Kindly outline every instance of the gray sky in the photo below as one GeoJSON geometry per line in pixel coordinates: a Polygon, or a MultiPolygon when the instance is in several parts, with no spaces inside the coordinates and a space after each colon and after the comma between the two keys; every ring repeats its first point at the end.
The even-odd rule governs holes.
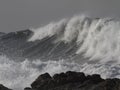
{"type": "Polygon", "coordinates": [[[0,31],[8,32],[13,31],[22,30],[26,29],[30,27],[38,27],[42,25],[44,25],[52,21],[55,21],[61,19],[65,17],[69,17],[80,13],[80,14],[85,13],[86,15],[86,13],[91,16],[98,17],[104,17],[109,16],[116,17],[120,17],[120,0],[0,0],[0,31]]]}

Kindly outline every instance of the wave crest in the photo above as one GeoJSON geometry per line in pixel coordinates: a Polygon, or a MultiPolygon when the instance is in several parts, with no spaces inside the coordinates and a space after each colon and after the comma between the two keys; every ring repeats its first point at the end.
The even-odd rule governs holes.
{"type": "Polygon", "coordinates": [[[86,58],[90,58],[90,60],[100,60],[100,62],[104,62],[103,63],[112,61],[118,63],[120,58],[119,53],[120,55],[120,21],[115,20],[110,18],[92,18],[84,16],[75,16],[69,19],[65,19],[58,22],[48,24],[48,25],[41,28],[35,29],[33,30],[34,34],[29,40],[30,41],[40,40],[46,37],[50,37],[54,35],[58,36],[57,37],[57,42],[61,42],[62,41],[66,43],[69,43],[73,41],[74,40],[77,45],[78,45],[79,49],[77,49],[76,54],[80,54],[83,53],[83,56],[86,58]]]}

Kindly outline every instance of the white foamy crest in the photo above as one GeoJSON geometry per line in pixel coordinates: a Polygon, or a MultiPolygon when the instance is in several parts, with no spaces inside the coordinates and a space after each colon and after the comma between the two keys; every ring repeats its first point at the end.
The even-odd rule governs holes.
{"type": "Polygon", "coordinates": [[[30,41],[40,40],[46,37],[50,37],[56,34],[58,34],[62,31],[63,31],[64,28],[67,22],[67,19],[64,19],[58,22],[53,22],[44,27],[39,28],[37,29],[33,29],[31,30],[35,33],[34,34],[29,40],[30,41]]]}
{"type": "Polygon", "coordinates": [[[92,60],[100,59],[102,61],[100,62],[105,62],[113,60],[115,63],[116,61],[119,62],[120,46],[119,36],[120,32],[120,22],[113,22],[115,21],[106,22],[106,20],[105,19],[101,19],[95,24],[97,25],[91,26],[91,27],[87,36],[82,45],[77,52],[78,54],[84,51],[85,52],[84,56],[86,57],[90,57],[91,61],[92,60]]]}
{"type": "Polygon", "coordinates": [[[76,54],[79,54],[84,53],[84,57],[86,58],[90,58],[90,60],[99,60],[104,63],[107,62],[111,61],[111,60],[115,62],[119,62],[120,60],[120,55],[119,57],[120,51],[120,21],[116,21],[110,18],[101,18],[103,19],[97,18],[92,18],[92,19],[88,17],[82,16],[75,16],[68,20],[63,20],[57,23],[51,23],[46,26],[42,28],[40,28],[34,31],[34,35],[28,40],[31,41],[40,40],[48,36],[52,36],[56,34],[59,36],[59,34],[63,34],[61,39],[61,36],[60,39],[56,38],[60,41],[63,41],[67,43],[71,42],[74,40],[76,40],[76,42],[79,47],[79,48],[76,52],[76,54]],[[60,33],[63,29],[64,33],[60,33]]]}

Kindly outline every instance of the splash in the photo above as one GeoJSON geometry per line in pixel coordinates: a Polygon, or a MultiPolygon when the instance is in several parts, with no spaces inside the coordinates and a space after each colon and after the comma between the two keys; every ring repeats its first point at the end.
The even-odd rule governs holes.
{"type": "Polygon", "coordinates": [[[87,74],[102,74],[100,75],[104,78],[116,78],[114,77],[120,78],[120,65],[118,64],[108,65],[110,64],[90,64],[86,63],[82,65],[80,65],[74,62],[67,62],[66,60],[54,61],[49,61],[43,62],[39,60],[32,61],[26,60],[22,62],[16,62],[12,60],[10,60],[5,56],[0,56],[0,83],[3,84],[8,87],[13,89],[14,90],[22,90],[26,87],[30,85],[39,75],[44,73],[47,72],[53,75],[56,73],[65,72],[70,70],[72,71],[76,71],[85,72],[87,74]]]}
{"type": "Polygon", "coordinates": [[[104,78],[116,78],[114,77],[120,78],[120,21],[115,20],[110,18],[93,18],[87,17],[83,15],[84,16],[75,16],[71,18],[67,19],[63,19],[57,22],[53,22],[43,27],[37,29],[33,29],[31,30],[35,33],[29,39],[27,37],[27,36],[31,36],[32,31],[27,31],[27,33],[19,33],[21,32],[11,34],[11,33],[4,35],[11,38],[10,39],[6,38],[5,37],[0,39],[1,41],[1,54],[4,54],[4,51],[6,56],[0,56],[0,83],[5,85],[6,86],[15,90],[23,90],[23,88],[28,86],[41,74],[47,72],[53,75],[53,74],[67,71],[71,70],[74,71],[78,71],[83,72],[87,74],[99,74],[104,78]],[[16,54],[17,54],[22,56],[21,54],[26,54],[25,58],[27,58],[18,62],[17,63],[18,59],[14,60],[9,59],[10,54],[13,54],[12,57],[13,56],[18,56],[16,54]],[[39,59],[31,61],[26,57],[32,56],[30,57],[38,56],[36,55],[40,56],[39,58],[45,57],[46,60],[39,59]],[[49,60],[49,57],[53,56],[53,58],[56,54],[55,58],[56,57],[54,61],[53,60],[49,60]],[[66,55],[71,55],[68,59],[66,55]],[[82,63],[81,64],[83,58],[83,60],[88,59],[82,63]],[[20,38],[23,34],[24,38],[20,38]],[[28,39],[28,43],[26,41],[28,39]],[[15,55],[14,55],[13,53],[14,51],[15,55]],[[62,57],[62,59],[60,58],[58,57],[62,57]],[[43,39],[46,38],[47,36],[47,39],[43,39]],[[39,42],[34,42],[37,41],[39,42]],[[17,43],[16,45],[14,44],[17,43]]]}
{"type": "Polygon", "coordinates": [[[8,87],[13,89],[14,90],[23,90],[26,86],[30,87],[30,84],[41,74],[47,72],[51,74],[51,75],[55,75],[53,74],[63,72],[70,70],[75,70],[75,72],[78,68],[76,67],[80,67],[76,64],[76,65],[73,63],[68,63],[62,60],[58,61],[51,61],[43,62],[39,60],[32,61],[28,60],[27,59],[21,62],[16,62],[12,60],[11,60],[5,56],[0,56],[0,83],[3,84],[8,87]]]}
{"type": "Polygon", "coordinates": [[[93,18],[87,17],[83,15],[81,16],[75,16],[69,19],[65,19],[58,22],[51,23],[43,27],[37,29],[33,29],[34,35],[27,41],[32,41],[32,42],[36,40],[40,40],[46,37],[50,37],[54,35],[57,35],[57,42],[62,42],[69,43],[75,40],[79,48],[76,52],[78,55],[82,53],[84,57],[85,58],[89,58],[89,60],[96,61],[98,61],[102,63],[113,62],[120,63],[120,21],[115,20],[110,18],[93,18]]]}

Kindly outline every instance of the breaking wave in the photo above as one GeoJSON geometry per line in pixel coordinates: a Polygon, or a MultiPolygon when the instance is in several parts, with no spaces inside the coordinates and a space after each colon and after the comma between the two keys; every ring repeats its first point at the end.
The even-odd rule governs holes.
{"type": "Polygon", "coordinates": [[[116,78],[114,77],[120,78],[120,21],[114,19],[108,18],[91,18],[83,15],[81,16],[75,16],[71,18],[63,19],[57,22],[52,22],[46,26],[35,29],[26,30],[24,31],[14,32],[6,34],[2,34],[0,37],[0,83],[5,85],[6,86],[15,90],[23,90],[23,88],[29,86],[36,78],[39,75],[46,72],[50,73],[52,75],[56,73],[63,72],[71,70],[72,71],[78,71],[83,72],[87,74],[99,74],[104,78],[116,78]],[[11,58],[16,57],[13,59],[11,58]]]}
{"type": "Polygon", "coordinates": [[[65,43],[70,43],[74,40],[79,48],[76,50],[76,54],[84,54],[82,55],[86,58],[89,58],[89,60],[97,61],[97,60],[101,62],[101,63],[112,62],[110,61],[120,63],[120,21],[115,20],[110,18],[91,18],[84,16],[75,16],[73,17],[69,19],[64,19],[58,22],[52,22],[49,24],[43,27],[37,29],[33,29],[31,30],[35,33],[34,34],[28,41],[32,41],[41,40],[46,37],[51,37],[55,35],[57,36],[56,40],[54,40],[54,44],[55,43],[63,41],[65,43]]]}

